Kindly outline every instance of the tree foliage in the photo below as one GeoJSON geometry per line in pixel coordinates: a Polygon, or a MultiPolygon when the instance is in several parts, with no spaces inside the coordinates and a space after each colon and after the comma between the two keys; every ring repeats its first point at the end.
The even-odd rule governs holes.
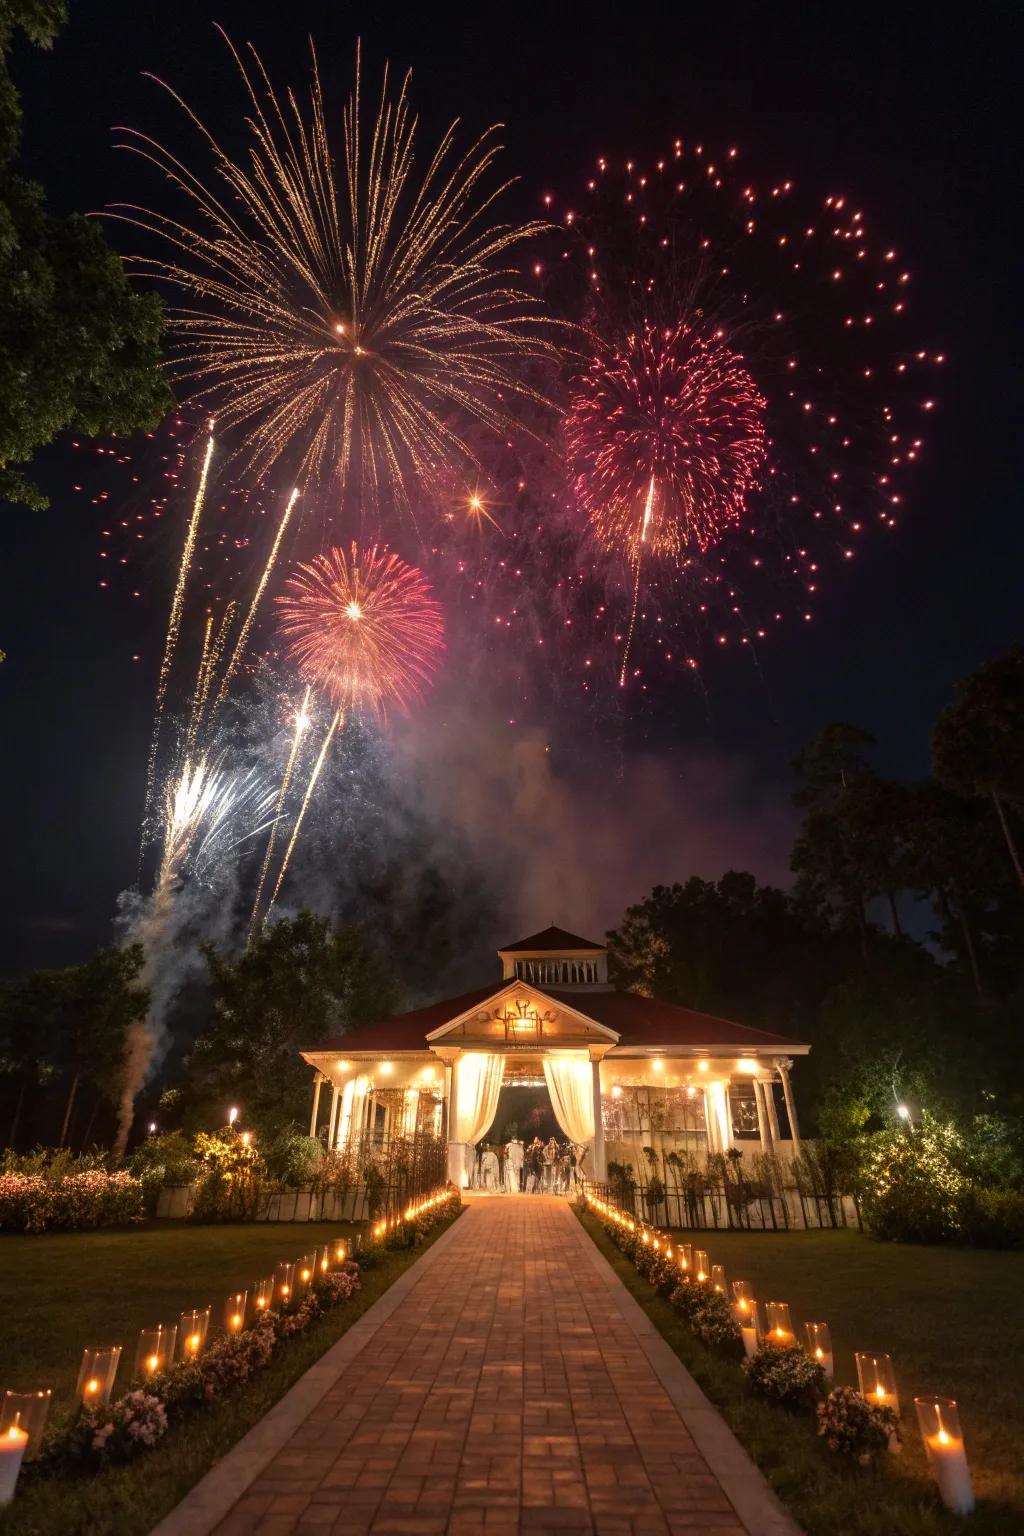
{"type": "Polygon", "coordinates": [[[84,1086],[93,1089],[93,1116],[82,1139],[87,1141],[98,1103],[114,1104],[118,1092],[125,1039],[129,1025],[145,1016],[149,995],[137,983],[144,959],[141,944],[122,948],[103,948],[84,964],[57,970],[33,972],[18,982],[9,983],[0,994],[0,1075],[14,1091],[10,1143],[17,1141],[17,1121],[27,1098],[32,1097],[35,1123],[39,1117],[38,1090],[59,1086],[62,1096],[60,1126],[55,1138],[61,1147],[72,1139],[74,1109],[84,1086]]]}
{"type": "Polygon", "coordinates": [[[15,35],[20,32],[37,46],[49,48],[66,16],[65,0],[0,0],[0,498],[42,507],[46,499],[17,466],[27,463],[36,451],[70,428],[92,435],[154,426],[173,402],[160,366],[161,306],[157,296],[133,294],[118,256],[107,245],[98,224],[79,215],[61,217],[48,210],[43,189],[19,173],[16,162],[21,126],[21,107],[7,64],[15,35]]]}
{"type": "Polygon", "coordinates": [[[216,1123],[230,1105],[239,1105],[249,1123],[268,1133],[306,1118],[309,1110],[310,1069],[298,1053],[360,1024],[387,1016],[396,1004],[393,983],[357,928],[334,928],[327,920],[305,912],[274,924],[238,958],[232,958],[207,945],[204,949],[210,975],[212,1011],[210,1025],[196,1041],[186,1066],[180,1101],[186,1119],[198,1125],[216,1123]]]}

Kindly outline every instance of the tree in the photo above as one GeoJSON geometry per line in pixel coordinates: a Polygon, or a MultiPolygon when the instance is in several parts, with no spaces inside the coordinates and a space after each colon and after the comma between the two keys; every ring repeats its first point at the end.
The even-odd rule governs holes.
{"type": "Polygon", "coordinates": [[[208,1029],[197,1039],[187,1063],[180,1101],[187,1120],[207,1124],[234,1103],[244,1110],[248,1122],[269,1133],[306,1117],[311,1076],[299,1053],[349,1029],[393,1012],[396,1000],[391,979],[357,928],[333,928],[327,920],[306,912],[273,924],[237,959],[231,959],[210,946],[203,947],[210,974],[212,1014],[208,1029]]]}
{"type": "Polygon", "coordinates": [[[15,169],[21,122],[20,102],[6,63],[18,30],[38,46],[48,48],[66,17],[65,0],[0,0],[0,498],[45,507],[44,495],[14,466],[28,462],[37,450],[70,428],[91,435],[155,426],[172,404],[171,392],[158,364],[163,312],[157,296],[133,294],[118,256],[108,247],[97,223],[81,216],[60,217],[47,210],[43,190],[15,169]]]}
{"type": "Polygon", "coordinates": [[[19,1086],[11,1133],[12,1144],[16,1136],[27,1089],[64,1082],[66,1086],[58,1145],[63,1146],[71,1139],[73,1113],[83,1084],[93,1086],[97,1100],[82,1140],[87,1142],[99,1103],[116,1101],[125,1039],[129,1025],[146,1015],[148,994],[136,985],[144,957],[141,945],[103,949],[82,965],[33,973],[6,988],[0,1008],[0,1070],[15,1077],[19,1086]]]}
{"type": "Polygon", "coordinates": [[[792,765],[798,783],[792,797],[795,806],[804,808],[830,806],[850,787],[872,776],[866,757],[867,750],[875,744],[875,738],[860,727],[841,722],[833,722],[822,728],[807,747],[800,752],[792,765]]]}
{"type": "Polygon", "coordinates": [[[957,686],[957,699],[941,715],[932,737],[933,768],[936,778],[947,788],[963,796],[991,799],[1019,883],[1024,888],[1024,870],[1008,812],[1024,813],[1024,650],[1016,646],[1006,655],[984,665],[957,686]]]}

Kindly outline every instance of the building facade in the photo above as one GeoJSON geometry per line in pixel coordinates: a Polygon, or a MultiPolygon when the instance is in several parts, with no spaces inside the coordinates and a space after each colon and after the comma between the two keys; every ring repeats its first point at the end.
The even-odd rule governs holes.
{"type": "Polygon", "coordinates": [[[591,1181],[604,1182],[609,1161],[634,1162],[642,1145],[701,1158],[748,1144],[766,1152],[800,1150],[790,1076],[794,1058],[808,1054],[807,1044],[619,989],[609,983],[607,948],[552,926],[498,951],[503,977],[489,986],[356,1030],[302,1053],[314,1072],[310,1134],[323,1133],[334,1150],[401,1135],[440,1138],[447,1142],[449,1178],[460,1187],[466,1185],[470,1150],[491,1131],[503,1085],[544,1083],[562,1133],[583,1151],[583,1167],[591,1181]]]}

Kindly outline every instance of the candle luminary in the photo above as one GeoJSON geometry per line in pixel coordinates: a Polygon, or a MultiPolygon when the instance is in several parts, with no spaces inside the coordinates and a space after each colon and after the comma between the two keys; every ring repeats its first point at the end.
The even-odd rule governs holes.
{"type": "Polygon", "coordinates": [[[899,1401],[892,1359],[888,1354],[875,1354],[857,1352],[855,1356],[859,1390],[868,1401],[878,1406],[891,1408],[899,1415],[899,1401]]]}
{"type": "Polygon", "coordinates": [[[317,1273],[317,1256],[315,1251],[302,1256],[296,1267],[295,1278],[295,1292],[297,1296],[308,1291],[317,1273]]]}
{"type": "Polygon", "coordinates": [[[937,1397],[914,1397],[914,1404],[931,1471],[944,1504],[956,1514],[967,1515],[974,1510],[975,1502],[956,1401],[937,1397]]]}
{"type": "Polygon", "coordinates": [[[759,1301],[751,1297],[742,1297],[735,1304],[735,1315],[740,1328],[741,1336],[746,1356],[750,1359],[758,1352],[762,1333],[759,1301]]]}
{"type": "Polygon", "coordinates": [[[693,1265],[693,1256],[692,1245],[688,1244],[680,1244],[677,1249],[678,1261],[679,1269],[688,1274],[692,1271],[693,1265]]]}
{"type": "Polygon", "coordinates": [[[139,1379],[153,1376],[167,1369],[174,1357],[177,1332],[177,1326],[165,1327],[161,1324],[154,1328],[140,1330],[136,1350],[133,1374],[134,1378],[139,1379]]]}
{"type": "Polygon", "coordinates": [[[274,1281],[271,1276],[254,1282],[253,1293],[253,1300],[254,1310],[258,1313],[268,1311],[271,1307],[274,1295],[274,1281]]]}
{"type": "Polygon", "coordinates": [[[727,1281],[725,1267],[719,1263],[711,1266],[711,1283],[714,1290],[720,1294],[727,1295],[727,1281]]]}
{"type": "Polygon", "coordinates": [[[12,1423],[0,1435],[0,1505],[9,1504],[13,1498],[23,1458],[29,1442],[29,1434],[18,1423],[12,1423]]]}
{"type": "Polygon", "coordinates": [[[834,1373],[834,1359],[829,1327],[826,1323],[815,1323],[809,1322],[804,1324],[807,1343],[807,1351],[810,1357],[822,1365],[827,1379],[832,1381],[834,1373]]]}
{"type": "Polygon", "coordinates": [[[795,1345],[796,1339],[791,1322],[789,1304],[777,1302],[766,1303],[767,1322],[766,1339],[777,1347],[783,1348],[795,1345]]]}
{"type": "Polygon", "coordinates": [[[285,1307],[291,1304],[293,1297],[295,1264],[282,1261],[276,1265],[274,1277],[274,1302],[279,1307],[285,1307]]]}
{"type": "Polygon", "coordinates": [[[4,1433],[13,1426],[25,1431],[29,1437],[27,1452],[33,1454],[38,1450],[47,1421],[52,1399],[51,1389],[42,1389],[32,1392],[23,1393],[11,1390],[5,1391],[0,1409],[0,1434],[4,1433]]]}
{"type": "Polygon", "coordinates": [[[248,1292],[240,1292],[227,1296],[224,1305],[223,1319],[225,1331],[229,1334],[237,1334],[243,1330],[246,1324],[248,1292]]]}
{"type": "Polygon", "coordinates": [[[119,1365],[122,1350],[120,1345],[109,1348],[85,1348],[77,1380],[76,1393],[80,1401],[87,1405],[108,1404],[119,1365]]]}
{"type": "Polygon", "coordinates": [[[203,1309],[195,1309],[182,1313],[179,1322],[179,1341],[180,1355],[182,1359],[195,1359],[204,1347],[211,1317],[211,1307],[203,1309]]]}
{"type": "Polygon", "coordinates": [[[697,1281],[703,1283],[709,1279],[711,1269],[708,1252],[696,1248],[694,1255],[694,1276],[697,1281]]]}

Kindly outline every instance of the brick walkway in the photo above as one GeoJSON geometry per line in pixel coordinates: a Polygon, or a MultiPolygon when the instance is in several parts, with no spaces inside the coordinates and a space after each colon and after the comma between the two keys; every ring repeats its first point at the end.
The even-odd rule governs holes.
{"type": "Polygon", "coordinates": [[[604,1536],[783,1536],[796,1530],[724,1425],[602,1259],[565,1203],[549,1196],[475,1200],[450,1233],[409,1272],[410,1285],[392,1312],[344,1366],[319,1400],[216,1524],[205,1523],[197,1509],[182,1523],[189,1500],[165,1524],[167,1531],[218,1530],[221,1536],[326,1536],[329,1532],[383,1536],[517,1536],[521,1532],[597,1532],[604,1536]]]}

